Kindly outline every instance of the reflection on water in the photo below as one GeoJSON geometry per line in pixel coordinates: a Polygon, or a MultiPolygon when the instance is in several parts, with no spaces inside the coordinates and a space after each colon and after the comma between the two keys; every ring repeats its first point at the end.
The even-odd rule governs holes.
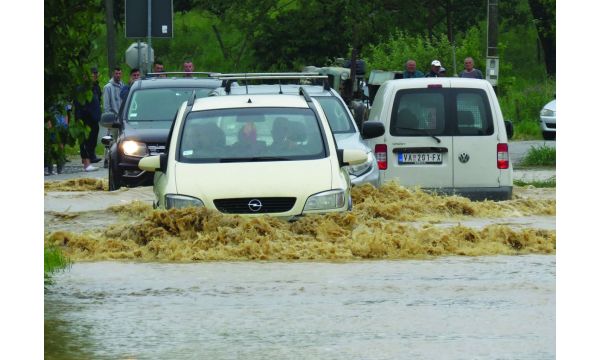
{"type": "Polygon", "coordinates": [[[46,355],[48,359],[90,358],[123,359],[416,359],[546,359],[555,357],[555,255],[527,255],[529,256],[459,257],[417,260],[337,263],[317,263],[229,262],[186,264],[124,263],[107,262],[75,264],[70,271],[57,274],[45,297],[45,323],[46,355]]]}

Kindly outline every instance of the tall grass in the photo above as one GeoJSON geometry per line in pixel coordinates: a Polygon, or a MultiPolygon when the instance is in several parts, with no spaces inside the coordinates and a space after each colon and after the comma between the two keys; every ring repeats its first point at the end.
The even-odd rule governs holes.
{"type": "Polygon", "coordinates": [[[522,166],[556,166],[556,148],[550,147],[544,145],[537,147],[535,146],[529,149],[529,150],[525,156],[518,165],[522,166]]]}
{"type": "Polygon", "coordinates": [[[63,255],[59,248],[51,246],[44,248],[44,278],[47,283],[50,279],[51,275],[57,271],[68,268],[71,264],[71,261],[63,255]]]}

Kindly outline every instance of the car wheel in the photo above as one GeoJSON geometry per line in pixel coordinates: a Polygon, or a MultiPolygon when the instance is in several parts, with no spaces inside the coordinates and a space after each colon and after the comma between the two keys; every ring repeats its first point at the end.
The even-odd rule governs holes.
{"type": "Polygon", "coordinates": [[[556,138],[556,134],[555,132],[547,131],[543,131],[543,138],[546,140],[555,140],[556,138]]]}
{"type": "Polygon", "coordinates": [[[117,190],[122,186],[121,175],[117,168],[116,170],[113,165],[114,165],[112,159],[109,158],[109,162],[108,166],[109,172],[108,176],[109,178],[109,191],[113,191],[117,190]]]}

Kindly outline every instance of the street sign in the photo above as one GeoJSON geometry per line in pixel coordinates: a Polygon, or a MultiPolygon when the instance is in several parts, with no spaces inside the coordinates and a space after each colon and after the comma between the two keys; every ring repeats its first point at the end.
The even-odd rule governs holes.
{"type": "MultiPolygon", "coordinates": [[[[143,38],[148,37],[148,0],[126,0],[125,5],[125,38],[143,38]]],[[[158,38],[173,38],[173,7],[172,0],[151,0],[151,37],[158,38]]]]}

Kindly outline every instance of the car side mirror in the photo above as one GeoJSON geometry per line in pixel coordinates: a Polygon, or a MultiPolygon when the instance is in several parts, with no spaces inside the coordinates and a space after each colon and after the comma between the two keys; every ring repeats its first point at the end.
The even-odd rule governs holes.
{"type": "Polygon", "coordinates": [[[505,120],[505,126],[507,134],[508,139],[512,139],[513,135],[514,135],[514,128],[511,120],[505,120]]]}
{"type": "Polygon", "coordinates": [[[158,171],[162,172],[166,172],[167,164],[167,154],[159,154],[161,155],[148,156],[141,159],[138,164],[138,167],[142,170],[150,172],[154,172],[158,171]]]}
{"type": "Polygon", "coordinates": [[[102,114],[100,122],[100,125],[107,128],[120,128],[120,124],[117,120],[116,114],[111,112],[107,112],[102,114]]]}
{"type": "Polygon", "coordinates": [[[381,136],[385,133],[385,127],[383,123],[375,121],[368,121],[363,124],[361,134],[363,138],[364,139],[368,139],[375,138],[381,136]]]}
{"type": "Polygon", "coordinates": [[[339,162],[341,167],[351,165],[355,165],[363,163],[367,161],[368,157],[367,153],[363,150],[347,149],[338,149],[337,152],[339,162]]]}

